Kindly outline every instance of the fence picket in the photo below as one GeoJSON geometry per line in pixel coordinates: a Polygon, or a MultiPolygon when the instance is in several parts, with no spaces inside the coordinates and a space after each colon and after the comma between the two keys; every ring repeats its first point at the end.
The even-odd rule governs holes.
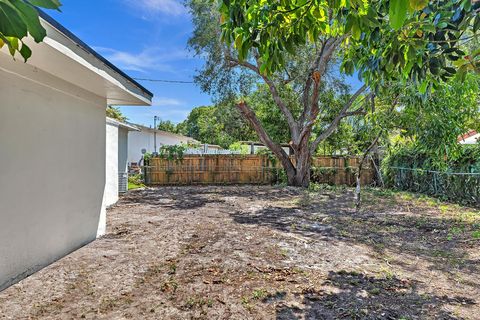
{"type": "MultiPolygon", "coordinates": [[[[281,165],[277,160],[274,164],[266,155],[220,155],[187,155],[181,160],[170,160],[159,158],[150,159],[149,165],[145,167],[147,185],[180,185],[203,184],[267,184],[276,182],[282,169],[281,165]]],[[[324,157],[315,157],[312,162],[312,173],[313,181],[338,185],[351,185],[355,183],[355,171],[359,162],[358,158],[341,159],[337,157],[324,157]]],[[[361,181],[362,185],[372,184],[374,177],[374,169],[370,166],[366,166],[362,172],[361,181]]]]}

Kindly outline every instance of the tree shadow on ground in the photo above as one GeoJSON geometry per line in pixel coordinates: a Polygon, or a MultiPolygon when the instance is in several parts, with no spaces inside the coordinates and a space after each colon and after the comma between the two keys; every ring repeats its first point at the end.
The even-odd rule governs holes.
{"type": "Polygon", "coordinates": [[[281,320],[309,319],[315,320],[358,319],[376,319],[381,320],[408,319],[455,319],[459,320],[464,318],[459,318],[443,308],[446,305],[472,305],[476,303],[471,299],[466,297],[451,297],[419,294],[416,290],[416,282],[403,280],[394,277],[386,279],[371,277],[358,273],[341,272],[330,272],[324,285],[332,289],[327,292],[305,292],[301,294],[302,306],[292,306],[282,300],[284,295],[277,293],[263,299],[264,303],[276,303],[276,319],[281,320]]]}
{"type": "Polygon", "coordinates": [[[119,204],[138,204],[155,206],[178,210],[184,210],[201,208],[209,204],[220,203],[225,203],[224,197],[232,197],[245,198],[253,200],[276,201],[284,199],[290,196],[298,196],[302,191],[302,189],[296,188],[277,188],[273,187],[266,190],[264,186],[258,186],[254,185],[250,186],[241,185],[217,186],[203,186],[199,185],[198,187],[193,186],[174,186],[149,188],[145,190],[134,191],[122,197],[119,204]],[[191,190],[193,187],[196,192],[185,194],[185,190],[191,190]]]}
{"type": "Polygon", "coordinates": [[[453,240],[448,240],[453,222],[448,219],[433,215],[413,214],[394,209],[397,205],[391,201],[386,204],[377,203],[373,210],[368,209],[357,212],[352,208],[353,196],[350,191],[332,198],[324,196],[321,200],[311,200],[296,208],[289,208],[270,206],[249,212],[239,210],[230,213],[234,221],[243,224],[251,224],[265,226],[285,232],[291,232],[313,240],[350,242],[367,245],[374,249],[378,254],[383,255],[387,250],[399,254],[407,253],[429,261],[435,269],[447,272],[454,268],[472,272],[479,272],[480,261],[468,259],[467,254],[464,249],[465,245],[453,240]]]}

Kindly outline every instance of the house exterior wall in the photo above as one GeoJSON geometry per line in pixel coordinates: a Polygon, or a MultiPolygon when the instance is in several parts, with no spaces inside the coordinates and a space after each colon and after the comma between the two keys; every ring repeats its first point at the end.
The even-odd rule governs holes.
{"type": "MultiPolygon", "coordinates": [[[[147,130],[143,129],[139,132],[130,132],[128,136],[128,163],[134,162],[138,163],[142,156],[141,149],[146,149],[150,153],[154,153],[154,134],[153,130],[147,130]]],[[[178,135],[173,135],[159,131],[157,131],[157,153],[159,148],[163,145],[179,145],[183,143],[187,143],[193,140],[191,138],[178,135]]]]}
{"type": "Polygon", "coordinates": [[[471,136],[465,139],[460,141],[460,144],[475,144],[479,142],[480,140],[480,134],[476,134],[476,135],[471,136]]]}
{"type": "Polygon", "coordinates": [[[119,169],[118,165],[119,161],[119,129],[117,125],[107,122],[106,127],[106,160],[105,183],[105,189],[104,194],[105,206],[109,206],[112,205],[118,201],[118,190],[119,192],[118,183],[118,177],[119,169]]]}
{"type": "Polygon", "coordinates": [[[102,205],[105,182],[105,98],[99,97],[27,64],[15,62],[9,57],[0,56],[0,95],[1,99],[0,116],[0,286],[1,290],[93,240],[105,231],[105,211],[102,205]]]}
{"type": "MultiPolygon", "coordinates": [[[[267,148],[266,146],[254,145],[254,154],[255,154],[259,151],[264,149],[268,149],[267,148]]],[[[286,153],[288,156],[290,153],[290,148],[288,147],[282,147],[282,148],[286,153]]],[[[248,145],[249,149],[249,153],[251,148],[251,147],[252,146],[248,145]]]]}
{"type": "Polygon", "coordinates": [[[128,172],[128,136],[134,132],[129,132],[127,128],[120,127],[118,131],[118,169],[119,173],[124,173],[128,172]]]}

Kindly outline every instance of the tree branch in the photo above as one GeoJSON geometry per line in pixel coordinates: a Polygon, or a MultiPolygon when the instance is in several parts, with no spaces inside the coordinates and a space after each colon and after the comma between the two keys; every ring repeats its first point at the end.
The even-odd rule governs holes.
{"type": "Polygon", "coordinates": [[[239,110],[250,123],[253,127],[259,137],[261,142],[267,146],[279,159],[285,169],[289,168],[295,171],[295,168],[286,152],[285,152],[281,146],[274,142],[265,130],[252,109],[246,104],[248,103],[241,101],[243,102],[238,103],[237,107],[239,110]]]}
{"type": "Polygon", "coordinates": [[[262,78],[269,88],[270,91],[275,102],[281,111],[285,116],[291,132],[293,139],[298,135],[298,127],[297,123],[294,118],[293,115],[280,96],[276,86],[273,81],[260,72],[258,65],[259,61],[257,57],[257,66],[247,61],[242,61],[235,59],[231,57],[226,58],[237,65],[242,66],[254,72],[262,78]]]}
{"type": "Polygon", "coordinates": [[[348,110],[359,96],[368,88],[364,85],[354,93],[350,98],[336,117],[331,123],[328,128],[317,137],[314,141],[311,146],[311,153],[313,154],[317,148],[319,143],[324,140],[328,138],[335,130],[338,126],[342,118],[344,118],[348,110]]]}
{"type": "Polygon", "coordinates": [[[357,212],[360,208],[361,204],[361,187],[360,182],[361,176],[361,172],[363,168],[364,163],[368,155],[373,148],[373,147],[377,145],[378,142],[383,131],[383,129],[381,129],[375,138],[367,149],[365,150],[357,169],[356,178],[355,200],[355,204],[357,212]]]}
{"type": "Polygon", "coordinates": [[[318,104],[320,85],[325,74],[330,60],[335,51],[344,39],[344,36],[337,38],[330,38],[325,41],[319,54],[312,65],[309,72],[308,78],[306,82],[303,94],[303,101],[304,109],[300,118],[300,122],[304,127],[300,136],[303,137],[306,131],[310,130],[314,123],[318,114],[318,104]],[[313,92],[310,100],[310,92],[313,84],[313,92]]]}

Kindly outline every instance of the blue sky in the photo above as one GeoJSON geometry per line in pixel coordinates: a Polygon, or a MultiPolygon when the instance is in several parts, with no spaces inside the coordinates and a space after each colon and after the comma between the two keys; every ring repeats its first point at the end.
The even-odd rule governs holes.
{"type": "MultiPolygon", "coordinates": [[[[189,52],[186,46],[192,27],[188,13],[179,0],[99,0],[93,1],[63,0],[62,13],[47,11],[50,15],[93,48],[132,77],[191,81],[196,70],[201,67],[202,61],[189,52]]],[[[122,112],[133,122],[146,125],[152,125],[154,115],[160,116],[162,119],[177,122],[183,121],[191,109],[197,106],[210,104],[212,99],[193,84],[175,84],[144,82],[139,82],[155,94],[153,107],[121,107],[122,112]]]]}
{"type": "MultiPolygon", "coordinates": [[[[48,11],[50,15],[94,49],[135,79],[140,78],[192,81],[195,71],[201,68],[203,62],[187,50],[187,42],[193,29],[188,12],[184,7],[181,0],[63,0],[62,12],[48,11]]],[[[153,118],[156,114],[164,120],[170,120],[176,123],[183,121],[194,107],[211,104],[211,98],[193,84],[174,84],[138,81],[155,95],[152,107],[121,107],[122,112],[134,123],[153,126],[153,118]]],[[[348,79],[354,89],[361,85],[355,77],[348,79]]]]}

